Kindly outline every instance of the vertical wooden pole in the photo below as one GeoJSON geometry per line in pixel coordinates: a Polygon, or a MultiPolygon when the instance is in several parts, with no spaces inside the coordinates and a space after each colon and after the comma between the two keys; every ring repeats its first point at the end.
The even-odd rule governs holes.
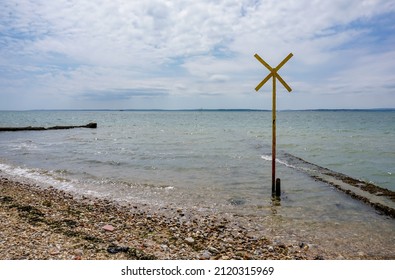
{"type": "Polygon", "coordinates": [[[277,76],[273,75],[273,80],[272,107],[272,195],[274,196],[276,192],[276,169],[275,171],[276,167],[275,161],[276,157],[276,77],[277,76]]]}

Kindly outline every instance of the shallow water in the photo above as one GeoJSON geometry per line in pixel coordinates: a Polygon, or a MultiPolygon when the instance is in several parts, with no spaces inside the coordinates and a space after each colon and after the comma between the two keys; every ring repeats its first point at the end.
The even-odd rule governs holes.
{"type": "Polygon", "coordinates": [[[109,197],[118,201],[145,203],[158,207],[170,206],[194,209],[201,212],[232,213],[240,216],[241,223],[253,218],[260,230],[279,239],[293,238],[315,244],[324,243],[334,250],[331,254],[336,254],[337,247],[344,254],[363,257],[363,255],[387,256],[395,253],[395,222],[390,218],[380,215],[370,207],[343,194],[326,184],[316,181],[303,171],[302,167],[293,165],[288,154],[294,155],[314,163],[357,178],[394,190],[395,142],[395,112],[306,112],[279,112],[277,117],[278,145],[277,175],[281,178],[283,194],[280,202],[273,203],[271,193],[271,112],[148,111],[130,112],[100,111],[96,112],[84,111],[34,111],[30,112],[0,112],[0,126],[29,126],[80,125],[92,122],[98,122],[98,129],[81,129],[49,131],[0,132],[0,170],[5,174],[19,176],[74,192],[109,197]]]}

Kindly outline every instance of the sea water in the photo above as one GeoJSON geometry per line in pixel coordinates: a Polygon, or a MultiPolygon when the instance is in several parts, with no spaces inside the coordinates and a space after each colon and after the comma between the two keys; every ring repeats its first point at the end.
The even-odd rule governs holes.
{"type": "Polygon", "coordinates": [[[262,230],[275,231],[278,237],[291,235],[305,238],[312,242],[324,239],[328,242],[350,246],[349,253],[360,254],[368,239],[371,244],[368,254],[394,254],[395,226],[393,219],[380,215],[369,206],[353,199],[324,183],[316,181],[290,162],[290,157],[296,156],[313,163],[364,181],[395,191],[395,111],[286,111],[277,113],[277,177],[281,178],[283,192],[281,201],[274,209],[271,194],[271,112],[261,111],[46,111],[0,112],[0,127],[33,126],[80,125],[97,121],[98,129],[87,129],[5,132],[0,132],[0,171],[9,175],[20,176],[62,189],[79,193],[105,197],[124,202],[144,203],[159,207],[171,205],[218,213],[232,213],[262,221],[262,230]]]}

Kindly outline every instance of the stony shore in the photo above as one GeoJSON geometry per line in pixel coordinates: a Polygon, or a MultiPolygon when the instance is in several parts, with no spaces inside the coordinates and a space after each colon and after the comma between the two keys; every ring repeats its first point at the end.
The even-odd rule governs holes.
{"type": "Polygon", "coordinates": [[[326,256],[314,254],[304,243],[291,244],[277,243],[246,227],[241,227],[232,222],[232,216],[225,217],[212,214],[191,214],[188,209],[167,209],[166,213],[137,205],[120,205],[112,201],[89,197],[80,197],[52,188],[46,188],[0,177],[0,259],[6,260],[17,259],[59,259],[63,260],[78,259],[89,260],[112,259],[158,259],[162,260],[179,259],[269,259],[273,260],[306,259],[322,259],[326,256]]]}

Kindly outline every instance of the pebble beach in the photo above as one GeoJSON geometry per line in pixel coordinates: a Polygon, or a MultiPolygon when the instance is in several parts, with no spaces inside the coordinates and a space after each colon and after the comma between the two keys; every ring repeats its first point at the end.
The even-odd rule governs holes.
{"type": "Polygon", "coordinates": [[[145,205],[121,205],[109,200],[83,196],[76,196],[50,187],[46,188],[30,183],[20,182],[0,176],[0,258],[4,260],[20,260],[24,259],[43,260],[49,259],[70,260],[114,260],[118,259],[201,260],[213,259],[230,260],[260,259],[283,260],[325,259],[325,255],[309,249],[308,244],[295,242],[290,244],[275,242],[248,227],[248,225],[241,226],[234,222],[235,217],[222,215],[194,213],[186,209],[177,208],[163,209],[151,209],[145,205]]]}

